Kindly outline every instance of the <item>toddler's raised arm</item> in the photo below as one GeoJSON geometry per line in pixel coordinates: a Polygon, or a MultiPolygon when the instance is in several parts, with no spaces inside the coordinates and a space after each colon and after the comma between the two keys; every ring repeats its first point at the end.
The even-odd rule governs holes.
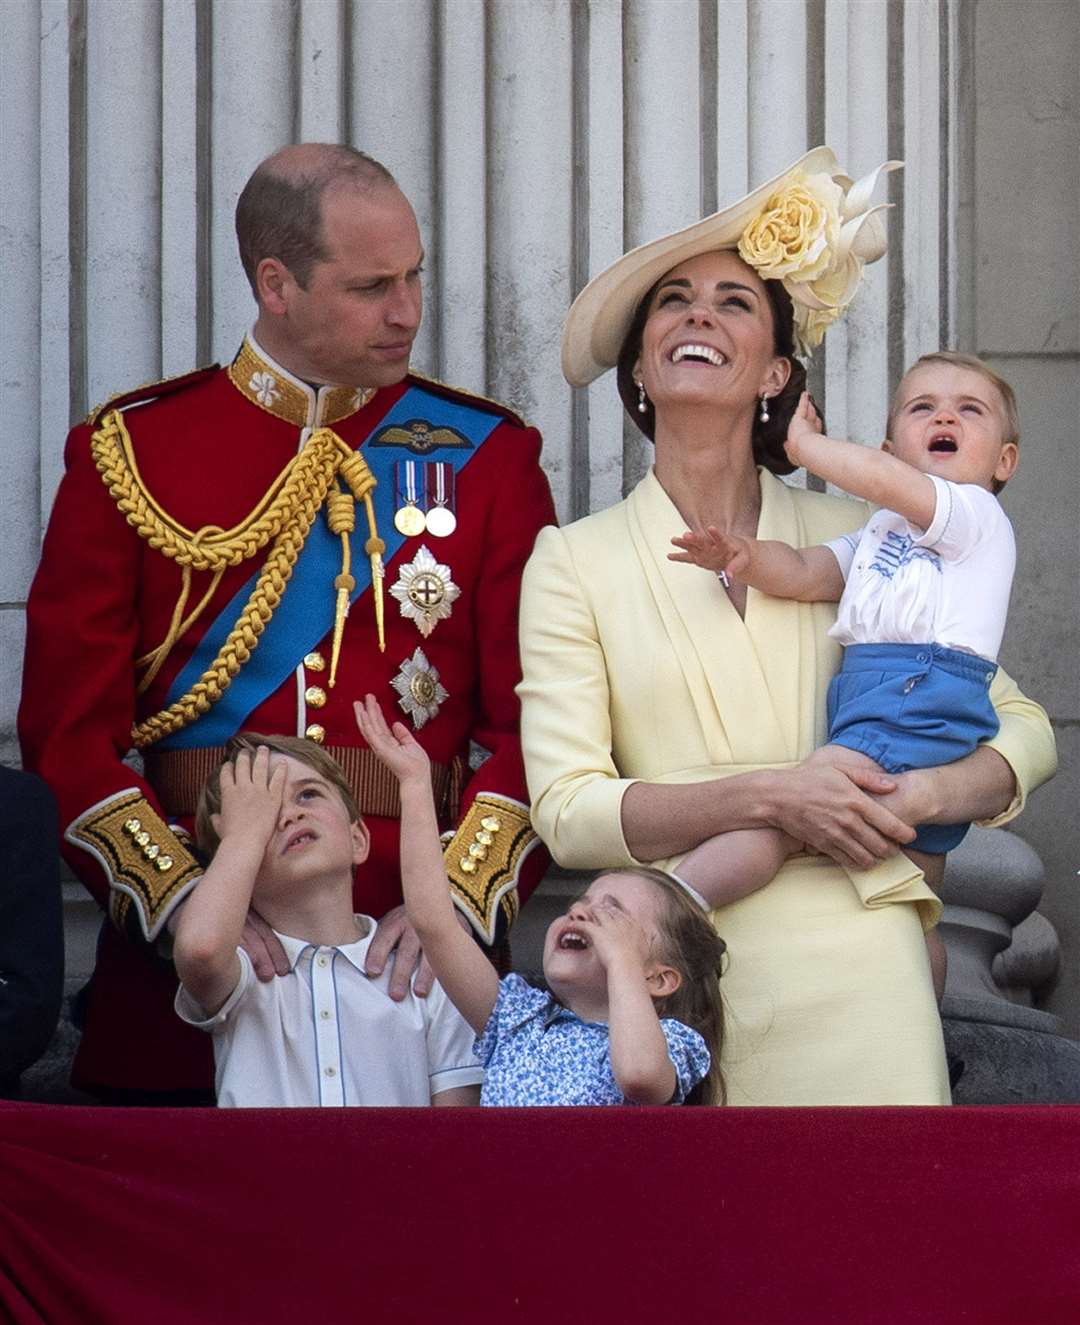
{"type": "Polygon", "coordinates": [[[854,443],[825,437],[820,430],[820,422],[809,395],[804,392],[789,426],[785,449],[789,460],[828,481],[852,495],[898,513],[922,529],[928,528],[933,520],[936,501],[934,484],[928,476],[890,453],[854,443]]]}
{"type": "Polygon", "coordinates": [[[373,752],[398,779],[401,799],[400,854],[403,892],[407,916],[416,931],[434,973],[460,1013],[479,1035],[487,1024],[498,995],[499,982],[494,968],[469,934],[460,925],[450,898],[430,780],[430,762],[426,753],[400,721],[389,728],[376,699],[369,693],[362,702],[355,702],[354,710],[359,730],[373,752]]]}

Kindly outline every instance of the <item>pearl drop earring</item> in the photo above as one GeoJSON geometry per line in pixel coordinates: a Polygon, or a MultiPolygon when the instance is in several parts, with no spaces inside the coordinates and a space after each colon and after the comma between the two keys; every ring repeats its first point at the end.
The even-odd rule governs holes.
{"type": "Polygon", "coordinates": [[[759,416],[762,423],[767,423],[770,418],[769,407],[768,409],[769,398],[763,394],[760,399],[760,412],[759,416]]]}
{"type": "Polygon", "coordinates": [[[638,382],[638,402],[637,409],[639,413],[644,414],[647,410],[647,399],[644,387],[642,382],[638,382]]]}

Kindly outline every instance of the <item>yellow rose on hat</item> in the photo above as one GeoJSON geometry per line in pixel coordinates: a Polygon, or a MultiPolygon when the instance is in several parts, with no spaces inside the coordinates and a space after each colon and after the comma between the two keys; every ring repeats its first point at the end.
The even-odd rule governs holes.
{"type": "Polygon", "coordinates": [[[828,307],[818,309],[795,303],[793,306],[795,339],[798,352],[805,357],[809,356],[820,344],[828,327],[838,320],[845,310],[844,306],[828,307]]]}
{"type": "Polygon", "coordinates": [[[842,188],[830,175],[822,174],[797,174],[765,202],[764,208],[742,233],[738,243],[738,254],[764,279],[786,280],[795,283],[812,281],[828,269],[839,236],[844,195],[842,188]]]}

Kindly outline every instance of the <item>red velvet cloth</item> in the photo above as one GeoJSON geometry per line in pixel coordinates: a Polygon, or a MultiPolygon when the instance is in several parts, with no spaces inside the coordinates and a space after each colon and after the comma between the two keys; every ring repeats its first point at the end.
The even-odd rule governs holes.
{"type": "Polygon", "coordinates": [[[1080,1317],[1080,1108],[706,1110],[702,1109],[157,1111],[27,1105],[0,1107],[0,1305],[16,1325],[239,1325],[446,1322],[552,1325],[737,1321],[745,1325],[953,1325],[1066,1325],[1080,1317]]]}

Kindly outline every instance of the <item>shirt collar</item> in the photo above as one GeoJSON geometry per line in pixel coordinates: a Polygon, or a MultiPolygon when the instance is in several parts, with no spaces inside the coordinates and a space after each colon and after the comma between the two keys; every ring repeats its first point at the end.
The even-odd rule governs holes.
{"type": "MultiPolygon", "coordinates": [[[[352,943],[336,946],[333,950],[339,953],[362,974],[368,949],[375,934],[376,922],[369,916],[358,914],[356,919],[368,927],[365,935],[352,943]]],[[[281,943],[292,972],[303,957],[310,961],[320,946],[309,941],[285,934],[274,929],[275,934],[281,943]]]]}
{"type": "Polygon", "coordinates": [[[249,401],[265,411],[298,427],[314,429],[330,426],[355,413],[369,402],[375,394],[375,389],[330,384],[315,387],[296,377],[269,356],[256,341],[253,333],[248,333],[227,371],[230,381],[249,401]]]}

